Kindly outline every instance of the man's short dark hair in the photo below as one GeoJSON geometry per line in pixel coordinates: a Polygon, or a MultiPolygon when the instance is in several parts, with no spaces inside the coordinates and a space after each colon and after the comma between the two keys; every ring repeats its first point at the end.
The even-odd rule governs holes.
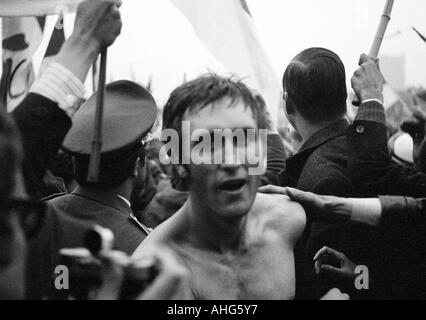
{"type": "Polygon", "coordinates": [[[75,178],[78,184],[82,186],[103,189],[113,188],[120,185],[127,179],[133,177],[135,170],[136,162],[139,158],[144,163],[145,155],[145,149],[141,142],[137,141],[135,143],[112,152],[102,154],[100,164],[98,182],[94,183],[88,182],[87,178],[90,161],[90,155],[78,155],[74,156],[74,164],[75,178]]]}
{"type": "Polygon", "coordinates": [[[341,60],[338,55],[328,49],[320,48],[310,48],[297,55],[288,66],[284,74],[283,81],[283,86],[284,90],[288,95],[287,103],[296,108],[301,115],[308,120],[315,122],[330,120],[344,115],[347,110],[346,102],[348,97],[347,93],[345,68],[341,60]]]}
{"type": "Polygon", "coordinates": [[[163,125],[164,129],[173,129],[180,133],[183,119],[186,112],[190,114],[198,112],[209,105],[225,98],[231,98],[231,106],[241,101],[245,106],[251,110],[255,119],[259,129],[269,129],[270,125],[265,102],[261,96],[254,93],[241,81],[237,81],[230,77],[223,77],[213,74],[208,74],[197,79],[186,83],[182,85],[173,91],[164,109],[163,116],[163,125]]]}

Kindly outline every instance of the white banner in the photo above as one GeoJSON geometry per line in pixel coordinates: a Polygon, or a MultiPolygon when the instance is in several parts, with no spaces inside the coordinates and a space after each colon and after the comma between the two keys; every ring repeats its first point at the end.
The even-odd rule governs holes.
{"type": "Polygon", "coordinates": [[[3,76],[1,84],[1,91],[9,112],[16,108],[24,98],[29,90],[34,80],[34,73],[32,61],[32,57],[40,45],[43,38],[43,33],[44,21],[39,20],[35,17],[24,17],[22,18],[6,18],[2,19],[3,46],[2,54],[3,66],[3,76]]]}
{"type": "Polygon", "coordinates": [[[272,114],[274,122],[279,117],[282,121],[284,116],[280,107],[281,93],[281,84],[269,60],[256,32],[253,20],[249,13],[245,1],[237,0],[217,0],[211,1],[189,0],[170,0],[174,5],[183,13],[192,25],[200,40],[228,71],[235,74],[246,81],[248,85],[259,91],[265,99],[272,114]]]}

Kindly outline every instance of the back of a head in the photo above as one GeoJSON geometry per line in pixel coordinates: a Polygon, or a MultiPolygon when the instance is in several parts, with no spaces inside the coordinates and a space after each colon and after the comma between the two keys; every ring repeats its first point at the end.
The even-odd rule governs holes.
{"type": "Polygon", "coordinates": [[[347,93],[345,68],[341,60],[338,55],[328,49],[320,48],[310,48],[297,55],[288,66],[284,74],[283,81],[283,87],[285,92],[287,92],[287,103],[292,105],[305,119],[313,123],[331,121],[343,116],[347,110],[346,102],[348,97],[347,93]]]}

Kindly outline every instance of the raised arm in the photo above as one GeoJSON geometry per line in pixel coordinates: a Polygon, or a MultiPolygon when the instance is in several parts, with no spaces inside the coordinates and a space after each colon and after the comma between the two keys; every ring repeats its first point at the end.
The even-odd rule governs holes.
{"type": "Polygon", "coordinates": [[[426,196],[426,175],[406,168],[393,163],[387,145],[388,139],[382,90],[384,81],[376,62],[364,55],[360,59],[360,67],[355,73],[352,79],[352,87],[361,99],[362,103],[354,122],[348,131],[347,137],[348,153],[348,164],[352,181],[355,187],[365,196],[377,196],[382,194],[393,195],[403,195],[417,198],[426,196]]]}
{"type": "Polygon", "coordinates": [[[25,151],[24,170],[24,176],[28,192],[32,198],[39,198],[40,186],[49,163],[57,153],[66,135],[72,124],[72,117],[80,105],[85,94],[84,81],[91,66],[102,49],[109,46],[115,41],[121,30],[121,20],[119,10],[121,0],[87,0],[81,3],[78,10],[73,33],[65,43],[59,54],[52,63],[35,83],[23,103],[12,113],[20,132],[25,151]]]}
{"type": "Polygon", "coordinates": [[[422,236],[425,237],[426,223],[426,199],[416,199],[404,197],[390,196],[381,196],[377,198],[362,199],[348,198],[342,198],[330,196],[320,196],[309,192],[305,192],[290,188],[286,188],[271,186],[260,188],[260,192],[272,194],[280,194],[287,195],[290,199],[303,205],[306,211],[316,214],[316,218],[326,217],[363,224],[379,228],[388,234],[394,234],[409,233],[415,230],[423,230],[422,236]]]}

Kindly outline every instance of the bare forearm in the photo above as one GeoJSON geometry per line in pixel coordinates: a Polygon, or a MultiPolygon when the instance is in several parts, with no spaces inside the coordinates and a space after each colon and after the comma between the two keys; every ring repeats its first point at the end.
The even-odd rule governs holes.
{"type": "Polygon", "coordinates": [[[74,74],[76,78],[83,82],[85,81],[87,75],[90,68],[96,59],[99,52],[99,48],[83,36],[78,36],[72,35],[67,41],[58,55],[55,59],[55,63],[56,62],[64,67],[74,74]]]}

